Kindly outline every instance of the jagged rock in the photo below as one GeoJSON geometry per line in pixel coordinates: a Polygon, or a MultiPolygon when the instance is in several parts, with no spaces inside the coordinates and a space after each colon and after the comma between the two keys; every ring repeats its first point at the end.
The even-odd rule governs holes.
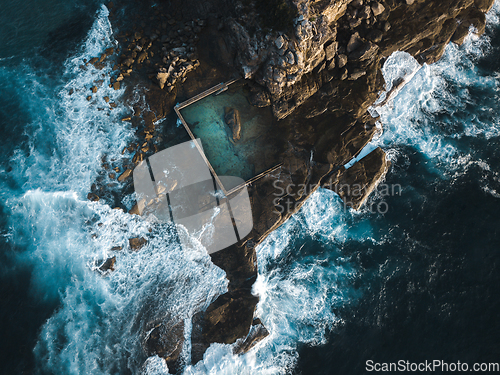
{"type": "Polygon", "coordinates": [[[119,90],[121,86],[120,83],[121,82],[114,82],[113,85],[113,89],[115,90],[119,90]]]}
{"type": "Polygon", "coordinates": [[[225,107],[225,121],[227,125],[228,125],[232,132],[232,135],[233,141],[238,141],[241,137],[241,123],[239,111],[237,109],[225,107]]]}
{"type": "Polygon", "coordinates": [[[343,68],[347,63],[348,59],[346,55],[342,54],[341,54],[336,57],[336,64],[339,68],[343,68]]]}
{"type": "Polygon", "coordinates": [[[141,215],[140,214],[139,208],[138,204],[136,204],[130,209],[129,214],[141,215]]]}
{"type": "Polygon", "coordinates": [[[131,249],[135,251],[137,251],[141,249],[147,242],[148,241],[144,238],[140,237],[135,237],[137,238],[133,238],[129,239],[129,244],[131,249]]]}
{"type": "Polygon", "coordinates": [[[208,308],[205,312],[203,318],[203,336],[206,342],[215,342],[227,344],[232,344],[238,339],[246,336],[252,323],[255,308],[258,298],[241,291],[232,291],[218,297],[208,308]]]}
{"type": "MultiPolygon", "coordinates": [[[[286,148],[302,150],[294,160],[288,153],[279,151],[285,161],[278,171],[255,182],[250,188],[254,218],[254,228],[246,243],[211,255],[213,262],[225,270],[229,281],[229,292],[215,301],[200,317],[204,339],[193,340],[193,358],[200,358],[211,341],[232,342],[247,335],[257,299],[249,294],[256,275],[256,260],[254,247],[246,244],[258,244],[268,233],[281,224],[303,204],[309,193],[301,194],[295,189],[294,196],[286,197],[293,205],[284,212],[278,212],[275,206],[273,184],[277,178],[288,184],[306,183],[317,188],[332,170],[340,183],[363,183],[364,189],[354,197],[343,194],[358,208],[369,192],[383,174],[385,159],[376,150],[347,171],[341,167],[361,150],[377,132],[369,123],[367,109],[376,99],[384,83],[380,70],[381,64],[378,54],[386,57],[396,50],[406,51],[425,63],[438,59],[450,38],[461,39],[456,25],[474,25],[481,32],[484,28],[484,14],[480,11],[491,5],[481,5],[483,0],[422,0],[409,7],[399,0],[380,0],[383,11],[372,8],[374,1],[350,0],[321,1],[303,0],[286,2],[299,12],[295,24],[287,31],[282,31],[283,45],[276,45],[276,31],[252,33],[251,17],[234,19],[224,16],[224,25],[216,32],[218,20],[211,24],[212,36],[223,35],[215,44],[225,45],[227,58],[223,64],[207,64],[204,75],[214,66],[222,66],[230,72],[234,63],[239,72],[266,89],[251,95],[263,106],[272,103],[273,112],[282,124],[275,129],[286,148]],[[332,55],[325,51],[331,43],[339,43],[337,57],[329,60],[340,68],[329,71],[321,70],[332,55]],[[349,44],[353,25],[360,27],[354,49],[349,44]],[[357,81],[346,80],[363,73],[357,81]],[[362,24],[357,12],[365,18],[362,24]],[[295,110],[296,116],[287,118],[295,110]],[[317,115],[313,122],[307,119],[317,115]]],[[[169,77],[168,88],[186,72],[180,68],[184,62],[172,63],[172,56],[167,54],[166,64],[176,64],[175,77],[169,77]]],[[[154,96],[158,97],[158,112],[165,114],[165,97],[176,97],[153,88],[154,96]]],[[[188,38],[182,24],[183,33],[172,35],[168,48],[181,46],[181,38],[188,38]]],[[[200,59],[205,63],[208,48],[200,48],[200,59]]],[[[140,151],[134,157],[135,162],[145,157],[140,151]]],[[[215,83],[207,79],[206,88],[215,83]]],[[[167,23],[176,24],[171,17],[167,23]]],[[[198,9],[187,9],[188,14],[198,9]]],[[[211,50],[209,55],[220,55],[211,50]]],[[[246,2],[250,8],[253,2],[246,2]]],[[[192,52],[188,46],[186,53],[192,52]]],[[[237,2],[225,2],[229,5],[237,2]]]]}
{"type": "Polygon", "coordinates": [[[363,44],[363,42],[361,38],[360,37],[358,32],[356,32],[352,34],[347,45],[346,49],[348,53],[349,53],[355,50],[363,44]]]}
{"type": "Polygon", "coordinates": [[[275,44],[278,49],[282,49],[285,45],[286,42],[284,38],[280,35],[275,41],[275,44]]]}
{"type": "Polygon", "coordinates": [[[390,165],[385,153],[381,148],[377,148],[347,170],[343,167],[329,180],[325,183],[323,187],[333,190],[344,200],[345,204],[358,210],[365,202],[376,187],[378,183],[386,174],[390,165]]]}
{"type": "Polygon", "coordinates": [[[337,52],[337,48],[338,44],[337,42],[333,42],[325,48],[326,58],[326,60],[330,61],[331,60],[334,58],[337,52]]]}
{"type": "Polygon", "coordinates": [[[162,322],[152,330],[147,337],[145,343],[145,350],[148,356],[158,355],[158,356],[163,358],[168,362],[172,362],[178,359],[181,352],[184,341],[184,322],[180,321],[172,326],[168,326],[162,322]]]}
{"type": "Polygon", "coordinates": [[[349,25],[351,29],[355,29],[356,28],[362,24],[362,19],[360,18],[354,18],[349,21],[349,25]]]}
{"type": "Polygon", "coordinates": [[[116,256],[112,256],[114,257],[109,258],[100,265],[98,269],[101,273],[105,273],[108,271],[114,271],[114,267],[116,262],[116,256]]]}
{"type": "Polygon", "coordinates": [[[163,89],[166,83],[169,76],[170,75],[166,72],[158,72],[156,78],[158,81],[158,82],[160,89],[163,89]]]}
{"type": "Polygon", "coordinates": [[[250,331],[245,339],[238,342],[233,349],[233,354],[242,354],[246,353],[250,350],[261,341],[269,335],[268,331],[265,327],[260,321],[259,319],[255,319],[250,330],[250,331]]]}
{"type": "Polygon", "coordinates": [[[268,92],[261,90],[255,92],[251,95],[250,100],[251,104],[257,107],[267,107],[271,105],[271,102],[270,97],[268,92]]]}
{"type": "Polygon", "coordinates": [[[452,42],[458,45],[462,45],[468,35],[469,31],[469,27],[463,24],[462,24],[457,27],[457,29],[451,39],[452,42]]]}
{"type": "Polygon", "coordinates": [[[356,17],[361,20],[368,19],[371,15],[372,11],[369,5],[367,5],[365,6],[359,10],[356,17]]]}
{"type": "Polygon", "coordinates": [[[372,11],[374,16],[376,17],[383,13],[385,11],[385,7],[380,3],[378,2],[374,2],[376,3],[372,3],[371,8],[372,11]]]}
{"type": "Polygon", "coordinates": [[[371,60],[377,53],[379,48],[378,45],[377,45],[373,43],[370,42],[366,43],[349,54],[349,60],[355,60],[360,61],[371,60]]]}
{"type": "Polygon", "coordinates": [[[134,59],[130,57],[126,58],[122,63],[122,65],[123,65],[127,67],[129,67],[133,65],[134,61],[134,59]]]}
{"type": "Polygon", "coordinates": [[[330,61],[327,68],[328,70],[332,70],[336,67],[336,63],[335,59],[332,59],[331,63],[330,61]]]}

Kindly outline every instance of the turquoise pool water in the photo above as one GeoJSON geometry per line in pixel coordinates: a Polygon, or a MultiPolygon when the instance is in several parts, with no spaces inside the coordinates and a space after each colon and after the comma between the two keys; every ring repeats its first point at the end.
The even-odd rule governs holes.
{"type": "Polygon", "coordinates": [[[218,95],[213,94],[181,110],[181,113],[194,135],[202,140],[203,147],[206,155],[214,169],[219,176],[235,176],[247,180],[268,169],[278,164],[277,159],[277,149],[275,139],[272,133],[272,114],[270,108],[258,108],[253,106],[248,102],[245,89],[240,85],[235,84],[230,86],[228,90],[218,95]],[[227,126],[224,119],[225,107],[237,109],[240,113],[241,123],[241,139],[233,141],[231,129],[227,126]]]}

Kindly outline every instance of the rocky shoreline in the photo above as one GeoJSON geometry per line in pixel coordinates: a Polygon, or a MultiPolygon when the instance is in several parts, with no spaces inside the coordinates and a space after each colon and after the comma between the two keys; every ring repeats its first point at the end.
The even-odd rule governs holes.
{"type": "MultiPolygon", "coordinates": [[[[449,42],[462,44],[472,25],[478,35],[485,31],[485,14],[493,5],[493,0],[334,0],[316,1],[304,0],[240,1],[213,0],[204,2],[185,0],[136,5],[136,15],[127,15],[115,4],[109,2],[110,19],[117,33],[118,48],[110,48],[86,63],[98,68],[111,63],[114,71],[108,84],[117,90],[126,86],[125,100],[135,111],[122,119],[136,128],[137,140],[122,151],[128,161],[115,166],[103,157],[103,174],[92,187],[89,200],[103,199],[120,208],[120,197],[133,191],[132,170],[138,163],[158,151],[189,138],[183,129],[164,129],[158,125],[161,119],[175,120],[173,105],[221,82],[242,77],[252,105],[271,109],[275,119],[268,125],[281,139],[283,150],[272,163],[282,166],[249,186],[254,224],[252,232],[238,244],[211,255],[213,263],[225,271],[229,280],[228,292],[215,300],[206,311],[200,311],[193,318],[191,363],[197,363],[212,342],[234,344],[234,353],[244,353],[268,335],[267,329],[253,316],[258,299],[250,293],[257,274],[256,246],[300,209],[309,196],[321,186],[334,190],[354,209],[360,208],[390,168],[384,152],[379,148],[346,170],[343,166],[359,153],[381,129],[379,121],[368,112],[384,88],[381,65],[395,51],[406,51],[420,62],[430,64],[439,60],[449,42]],[[109,190],[104,182],[106,176],[120,182],[119,190],[109,190]],[[284,14],[274,24],[261,14],[264,8],[271,14],[284,14]],[[355,194],[347,187],[355,184],[363,187],[355,194]],[[144,94],[138,100],[132,93],[138,89],[144,94]]],[[[176,369],[184,338],[184,323],[172,317],[148,332],[144,347],[146,355],[158,355],[165,359],[171,369],[176,369]]],[[[103,272],[112,271],[117,258],[109,258],[98,268],[103,272]]],[[[130,239],[130,251],[139,251],[147,239],[130,239]]],[[[90,89],[89,102],[99,91],[100,81],[90,89]]],[[[237,115],[228,111],[228,116],[237,124],[237,115]]],[[[116,104],[104,98],[112,110],[116,104]]]]}

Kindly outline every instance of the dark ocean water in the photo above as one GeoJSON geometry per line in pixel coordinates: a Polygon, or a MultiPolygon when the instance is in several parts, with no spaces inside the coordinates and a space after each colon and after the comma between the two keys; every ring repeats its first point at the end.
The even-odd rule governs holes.
{"type": "MultiPolygon", "coordinates": [[[[384,65],[386,82],[409,72],[416,73],[410,83],[380,112],[385,132],[374,144],[384,146],[393,164],[384,184],[401,187],[393,196],[380,188],[362,212],[345,211],[340,199],[327,190],[318,191],[295,217],[274,233],[258,248],[259,276],[254,289],[261,297],[257,313],[272,334],[252,352],[238,358],[227,345],[212,345],[199,365],[185,367],[185,374],[363,374],[366,360],[377,362],[441,360],[449,362],[500,362],[500,324],[498,318],[500,294],[500,141],[500,30],[498,4],[488,16],[487,34],[479,39],[472,37],[461,47],[449,46],[441,62],[418,69],[410,57],[397,53],[384,65]]],[[[120,161],[121,151],[134,132],[119,120],[128,109],[121,104],[114,112],[98,110],[104,95],[118,101],[122,92],[102,88],[92,104],[85,99],[93,83],[112,68],[80,70],[84,58],[88,59],[114,44],[106,9],[97,1],[40,1],[0,3],[0,80],[1,185],[0,250],[0,373],[88,374],[167,373],[158,358],[144,356],[139,341],[144,322],[157,321],[169,313],[186,319],[228,288],[223,272],[212,264],[201,248],[181,252],[169,228],[155,227],[155,237],[140,253],[117,253],[117,271],[103,278],[95,270],[94,261],[108,257],[112,246],[125,245],[129,237],[148,234],[149,224],[113,209],[104,202],[90,203],[85,198],[100,169],[101,155],[120,161]]],[[[128,207],[134,199],[128,195],[122,202],[128,207]]],[[[188,358],[190,346],[188,341],[182,354],[188,358]]]]}

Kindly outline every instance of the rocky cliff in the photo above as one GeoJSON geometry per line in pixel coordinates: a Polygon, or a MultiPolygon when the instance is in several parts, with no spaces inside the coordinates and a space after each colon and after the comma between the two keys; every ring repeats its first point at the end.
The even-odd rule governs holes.
{"type": "MultiPolygon", "coordinates": [[[[146,1],[132,20],[110,4],[112,20],[120,31],[116,37],[120,43],[112,84],[123,81],[131,88],[143,87],[145,102],[129,100],[134,106],[134,115],[124,119],[136,126],[138,141],[123,151],[131,157],[127,164],[118,168],[124,192],[133,189],[130,176],[134,166],[153,153],[187,138],[171,129],[162,131],[156,127],[155,120],[168,116],[175,102],[188,98],[222,81],[241,76],[251,94],[250,102],[255,106],[272,108],[275,119],[269,125],[281,138],[283,151],[274,163],[282,166],[249,186],[254,223],[253,231],[238,244],[211,255],[212,261],[226,271],[230,290],[193,317],[192,344],[192,362],[198,361],[211,342],[236,343],[234,353],[246,352],[267,335],[266,328],[253,316],[258,299],[250,293],[257,274],[255,247],[271,232],[296,212],[313,192],[321,186],[333,189],[354,208],[359,208],[389,169],[383,150],[378,149],[347,170],[342,166],[359,153],[381,128],[367,111],[384,88],[384,80],[380,70],[385,58],[395,51],[407,51],[421,63],[433,63],[439,59],[450,41],[461,44],[471,28],[479,35],[485,30],[485,14],[492,6],[494,0],[268,0],[245,1],[207,0],[162,1],[154,8],[146,1]],[[362,186],[361,192],[353,197],[345,187],[354,184],[362,186]]],[[[183,338],[180,323],[173,317],[148,335],[144,352],[161,355],[175,365],[183,338]]],[[[112,195],[97,181],[89,198],[113,199],[112,195]]],[[[97,57],[93,64],[101,64],[104,59],[97,57]]]]}

